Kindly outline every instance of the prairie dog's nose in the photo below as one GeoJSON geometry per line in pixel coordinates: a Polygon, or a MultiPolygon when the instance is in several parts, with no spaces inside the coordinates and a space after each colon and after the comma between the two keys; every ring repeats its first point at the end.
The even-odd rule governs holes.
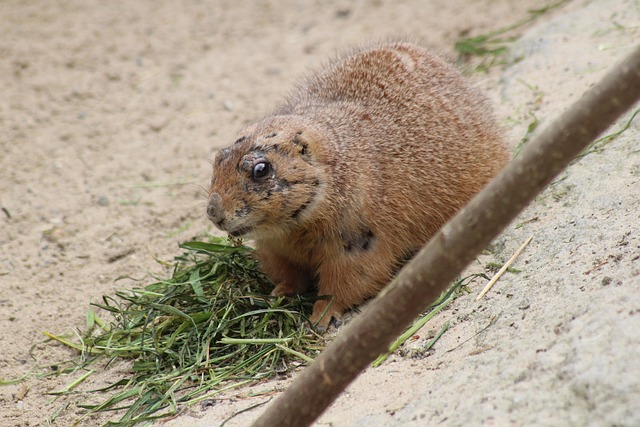
{"type": "Polygon", "coordinates": [[[222,208],[222,200],[219,194],[215,193],[212,193],[209,198],[207,209],[207,215],[210,221],[214,223],[216,226],[220,227],[224,220],[224,214],[222,208]]]}

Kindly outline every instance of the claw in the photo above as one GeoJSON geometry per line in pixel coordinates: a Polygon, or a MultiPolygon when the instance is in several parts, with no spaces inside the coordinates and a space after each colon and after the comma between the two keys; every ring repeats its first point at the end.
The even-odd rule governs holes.
{"type": "Polygon", "coordinates": [[[309,319],[310,322],[314,330],[319,333],[323,333],[327,331],[331,324],[335,325],[337,327],[342,324],[342,310],[338,309],[330,300],[318,300],[314,305],[313,312],[309,319]]]}
{"type": "Polygon", "coordinates": [[[286,283],[280,283],[274,288],[270,294],[272,296],[292,296],[297,294],[297,289],[290,285],[286,283]]]}

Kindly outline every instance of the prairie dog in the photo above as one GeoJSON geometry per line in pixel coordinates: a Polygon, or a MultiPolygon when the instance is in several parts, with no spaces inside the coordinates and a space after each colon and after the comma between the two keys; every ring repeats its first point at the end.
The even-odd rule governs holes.
{"type": "Polygon", "coordinates": [[[319,295],[330,295],[332,299],[318,299],[310,319],[321,331],[327,327],[332,317],[339,318],[345,310],[377,294],[390,280],[401,265],[415,254],[442,225],[491,179],[508,162],[508,155],[488,102],[452,66],[423,48],[406,42],[377,45],[350,53],[314,73],[271,113],[258,122],[245,128],[232,145],[219,151],[215,157],[207,210],[208,218],[219,228],[232,236],[254,238],[263,270],[275,284],[274,295],[292,295],[316,287],[319,295]]]}

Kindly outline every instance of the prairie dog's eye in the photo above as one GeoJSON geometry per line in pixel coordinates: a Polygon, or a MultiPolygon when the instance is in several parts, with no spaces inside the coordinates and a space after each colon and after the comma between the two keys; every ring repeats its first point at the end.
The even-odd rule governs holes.
{"type": "Polygon", "coordinates": [[[271,170],[271,166],[269,162],[267,161],[260,161],[253,166],[252,175],[254,179],[262,179],[266,177],[270,172],[271,170]]]}

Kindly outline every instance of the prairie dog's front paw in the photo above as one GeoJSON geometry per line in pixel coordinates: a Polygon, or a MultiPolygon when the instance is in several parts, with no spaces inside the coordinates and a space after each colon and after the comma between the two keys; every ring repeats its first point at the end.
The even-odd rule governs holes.
{"type": "Polygon", "coordinates": [[[295,286],[288,283],[280,283],[273,289],[270,295],[273,296],[292,296],[297,294],[299,289],[295,286]]]}

